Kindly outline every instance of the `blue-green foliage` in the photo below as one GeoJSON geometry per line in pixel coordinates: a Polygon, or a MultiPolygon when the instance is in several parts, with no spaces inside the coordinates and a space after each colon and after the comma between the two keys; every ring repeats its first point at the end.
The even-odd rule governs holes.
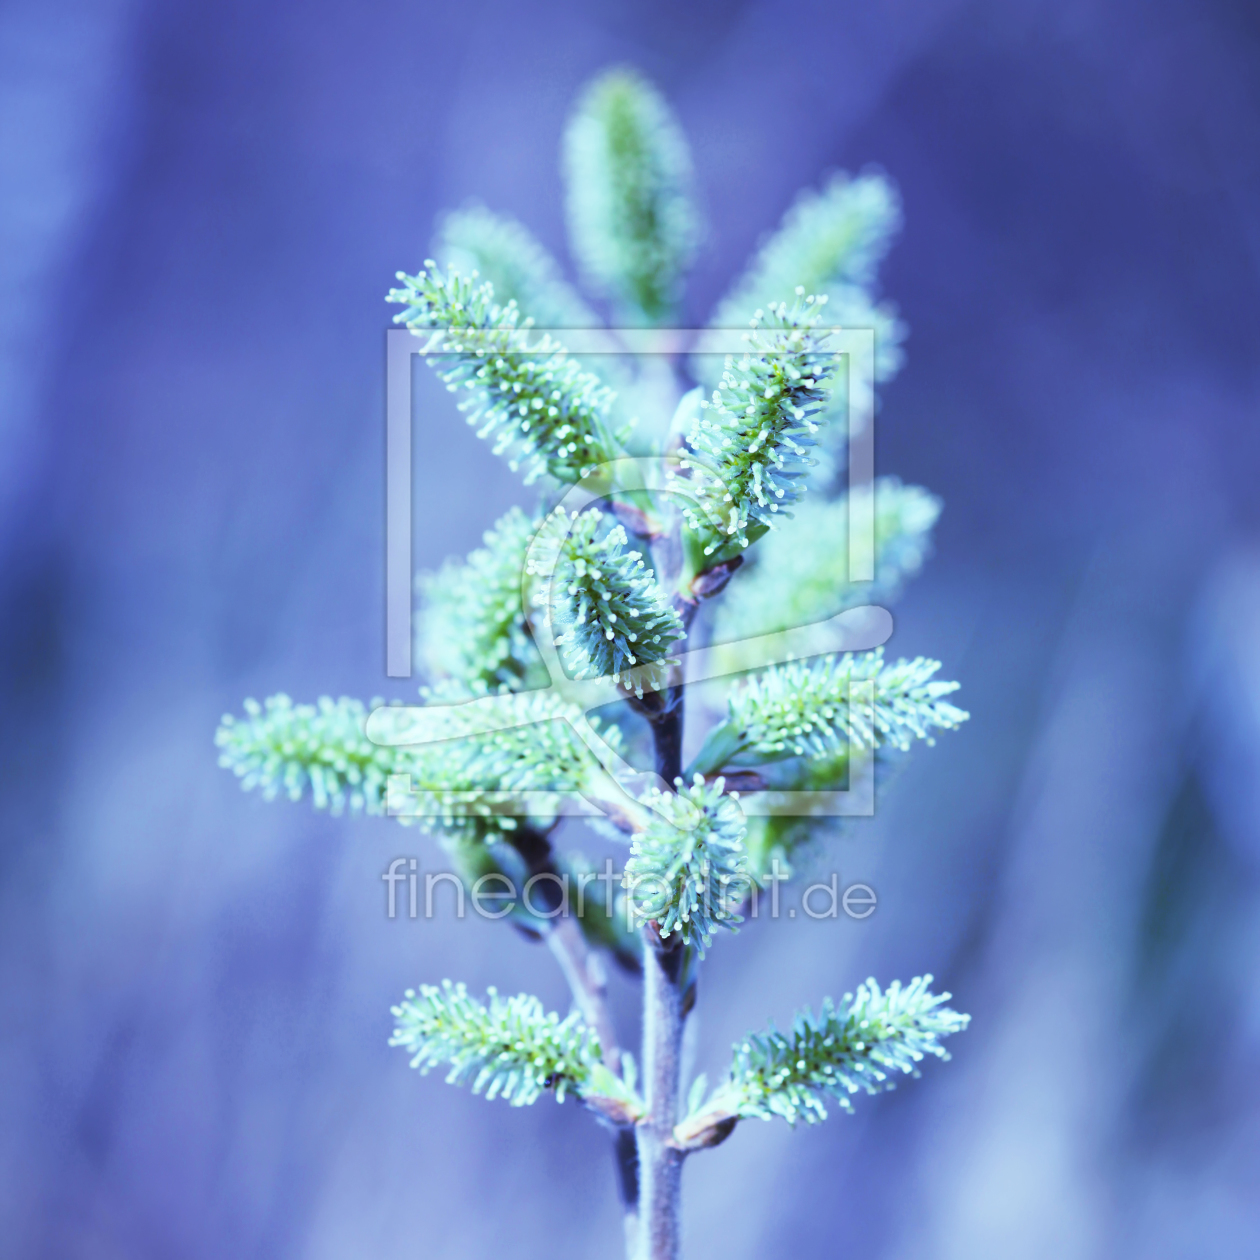
{"type": "Polygon", "coordinates": [[[628,682],[641,697],[645,688],[655,691],[664,684],[664,671],[643,668],[666,663],[672,645],[684,636],[681,620],[641,555],[629,547],[626,532],[620,524],[609,526],[607,517],[596,507],[570,517],[560,508],[547,522],[547,535],[530,567],[538,586],[538,598],[551,601],[552,622],[563,664],[571,677],[582,679],[613,677],[628,682]],[[628,670],[641,671],[626,679],[628,670]]]}
{"type": "Polygon", "coordinates": [[[268,801],[281,794],[296,802],[309,790],[316,807],[340,814],[348,805],[353,812],[385,813],[388,775],[404,771],[405,757],[398,749],[382,747],[369,741],[364,732],[367,711],[361,701],[323,697],[314,705],[295,705],[287,695],[275,695],[260,705],[255,699],[245,700],[245,720],[225,714],[216,735],[221,765],[237,774],[246,790],[259,788],[268,801]]]}
{"type": "Polygon", "coordinates": [[[720,1091],[721,1104],[742,1117],[770,1118],[776,1114],[794,1125],[799,1119],[814,1123],[826,1118],[825,1096],[834,1098],[845,1111],[852,1111],[851,1095],[861,1092],[872,1094],[895,1088],[897,1075],[917,1075],[924,1057],[950,1058],[940,1039],[966,1029],[970,1017],[944,1006],[951,994],[933,995],[929,988],[933,977],[924,975],[903,986],[895,980],[884,992],[872,978],[837,1004],[825,999],[816,1018],[808,1007],[797,1016],[786,1034],[771,1026],[765,1033],[753,1034],[735,1046],[729,1083],[720,1091]]]}
{"type": "MultiPolygon", "coordinates": [[[[224,718],[216,737],[222,764],[266,796],[311,797],[318,808],[392,814],[437,832],[462,878],[544,871],[590,883],[587,859],[553,856],[545,838],[571,794],[604,803],[610,824],[632,835],[623,889],[613,907],[587,897],[581,927],[588,943],[634,966],[643,951],[673,937],[701,956],[718,927],[734,930],[751,883],[820,828],[817,818],[746,817],[719,770],[756,765],[748,782],[773,788],[832,789],[879,748],[905,749],[967,719],[931,659],[885,663],[881,652],[835,655],[821,623],[844,609],[892,597],[923,562],[940,505],[928,492],[888,479],[875,484],[875,582],[849,582],[849,501],[828,498],[845,457],[843,416],[859,361],[840,374],[829,327],[875,329],[874,379],[888,379],[901,364],[901,323],[875,293],[878,266],[901,222],[898,196],[883,176],[867,174],[803,193],[718,307],[691,363],[700,384],[675,410],[672,373],[642,372],[630,386],[612,333],[597,371],[586,370],[538,326],[594,328],[596,318],[544,249],[519,222],[474,204],[443,219],[432,260],[388,294],[473,425],[526,474],[607,498],[640,542],[601,510],[506,513],[471,554],[422,579],[418,650],[429,676],[424,713],[376,708],[367,739],[368,709],[350,698],[299,705],[280,695],[224,718]],[[757,667],[764,646],[738,640],[820,623],[792,641],[800,659],[756,671],[731,687],[726,718],[711,729],[677,791],[638,792],[611,777],[624,751],[618,728],[604,729],[546,685],[553,646],[573,679],[616,678],[626,695],[672,686],[673,652],[698,601],[718,593],[752,543],[762,537],[713,624],[717,664],[732,674],[757,667]],[[631,409],[648,417],[644,450],[680,457],[665,497],[619,467],[615,479],[599,470],[621,457],[631,409]],[[749,326],[742,355],[717,356],[718,329],[749,326]],[[611,382],[624,394],[615,434],[611,382]]],[[[574,258],[620,323],[657,326],[673,320],[700,235],[687,142],[664,101],[636,72],[622,69],[598,77],[580,98],[565,135],[567,206],[574,258]]],[[[694,1085],[688,1117],[673,1131],[678,1151],[716,1144],[744,1117],[822,1120],[826,1100],[888,1089],[969,1022],[930,992],[928,976],[882,990],[875,982],[737,1044],[729,1078],[705,1104],[703,1078],[694,1085]]],[[[647,1106],[577,1014],[562,1018],[528,995],[479,1001],[451,982],[406,991],[392,1039],[422,1072],[443,1065],[451,1081],[519,1106],[572,1092],[618,1126],[643,1120],[647,1106]]],[[[560,927],[518,906],[513,916],[560,951],[580,1002],[602,1030],[596,975],[560,927]]]]}
{"type": "Polygon", "coordinates": [[[555,260],[525,227],[513,217],[493,212],[475,203],[442,218],[434,251],[439,262],[466,275],[478,274],[479,278],[492,284],[497,303],[513,302],[537,327],[587,329],[599,327],[599,319],[577,292],[564,278],[555,260]]]}
{"type": "Polygon", "coordinates": [[[820,192],[803,189],[775,232],[766,239],[743,275],[714,313],[713,327],[738,326],[746,309],[788,299],[798,283],[813,292],[833,292],[846,285],[869,289],[902,221],[900,199],[894,186],[880,174],[866,173],[854,179],[840,172],[830,177],[820,192]]]}
{"type": "MultiPolygon", "coordinates": [[[[439,263],[492,284],[496,302],[503,306],[511,301],[535,329],[602,329],[602,321],[561,273],[557,262],[519,221],[474,203],[441,218],[433,252],[439,263]]],[[[580,364],[613,391],[606,421],[620,440],[626,440],[633,427],[634,380],[621,357],[606,351],[581,355],[580,364]]]]}
{"type": "Polygon", "coordinates": [[[782,304],[756,313],[746,355],[729,357],[718,388],[704,401],[687,437],[688,449],[681,463],[690,475],[678,487],[696,502],[684,509],[686,524],[709,563],[739,552],[771,527],[777,514],[794,503],[803,489],[802,479],[810,465],[809,450],[818,431],[817,413],[826,397],[832,361],[826,349],[826,334],[815,331],[821,304],[800,290],[792,307],[782,304]]]}
{"type": "MultiPolygon", "coordinates": [[[[737,574],[715,609],[714,639],[719,643],[817,623],[849,608],[894,600],[907,579],[917,574],[931,547],[931,531],[940,513],[941,501],[920,487],[906,485],[891,477],[875,481],[875,569],[873,582],[849,583],[849,501],[847,495],[830,500],[809,495],[793,508],[793,518],[782,522],[750,552],[751,565],[737,574]]],[[[733,652],[724,654],[724,665],[733,672],[740,667],[739,644],[733,643],[733,652]]]]}
{"type": "MultiPolygon", "coordinates": [[[[901,202],[893,185],[880,174],[867,173],[855,178],[836,172],[819,191],[805,189],[784,217],[778,229],[765,240],[744,274],[718,306],[710,322],[713,329],[742,328],[754,310],[790,299],[797,285],[829,299],[824,318],[830,327],[873,330],[874,339],[873,383],[891,379],[902,365],[905,328],[892,305],[875,300],[877,269],[901,225],[901,202]]],[[[847,373],[838,373],[825,406],[809,483],[822,489],[831,486],[845,461],[846,419],[852,373],[867,370],[859,358],[849,358],[847,373]]],[[[701,336],[692,364],[700,379],[711,389],[720,375],[713,336],[701,336]]]]}
{"type": "Polygon", "coordinates": [[[561,1102],[569,1089],[582,1094],[601,1055],[598,1040],[575,1012],[564,1019],[545,1011],[537,998],[524,993],[504,999],[491,987],[486,1004],[470,997],[464,985],[444,981],[441,987],[427,985],[407,991],[403,1003],[391,1009],[397,1024],[390,1045],[404,1047],[412,1056],[410,1065],[425,1073],[438,1066],[449,1066],[447,1083],[470,1084],[474,1093],[484,1093],[488,1099],[502,1097],[514,1106],[529,1105],[550,1088],[561,1102]]]}
{"type": "Polygon", "coordinates": [[[958,683],[933,680],[941,663],[923,658],[884,664],[882,648],[867,653],[835,655],[771,667],[736,685],[729,698],[728,728],[738,733],[740,746],[753,760],[788,756],[827,757],[850,750],[867,750],[887,745],[906,751],[914,739],[933,740],[933,731],[957,728],[969,715],[942,698],[958,690],[958,683]]]}
{"type": "Polygon", "coordinates": [[[617,319],[636,324],[664,323],[674,314],[683,276],[694,255],[701,225],[691,192],[691,162],[686,141],[665,101],[653,87],[632,69],[615,69],[594,80],[583,93],[568,124],[564,149],[568,222],[574,255],[594,291],[612,300],[617,319]]]}
{"type": "MultiPolygon", "coordinates": [[[[420,819],[459,842],[477,841],[517,829],[515,792],[543,793],[538,817],[553,816],[562,796],[596,789],[604,780],[603,766],[572,725],[583,716],[552,693],[544,691],[503,697],[504,715],[520,724],[488,731],[459,706],[440,707],[448,722],[442,741],[416,746],[380,746],[366,739],[367,711],[359,701],[322,699],[315,705],[296,705],[286,696],[271,697],[263,706],[248,700],[244,721],[226,715],[217,734],[222,764],[240,776],[246,789],[259,787],[269,799],[283,791],[291,800],[301,799],[308,787],[317,808],[362,810],[374,814],[397,812],[402,821],[420,819]],[[389,775],[410,775],[412,794],[403,802],[388,799],[389,775]]],[[[620,748],[619,732],[612,726],[600,734],[610,752],[620,748]]]]}
{"type": "MultiPolygon", "coordinates": [[[[958,684],[933,679],[940,663],[921,658],[886,665],[879,650],[861,655],[826,656],[770,668],[736,686],[730,697],[728,720],[713,728],[694,764],[709,773],[725,765],[784,763],[774,774],[774,787],[798,791],[828,791],[843,787],[854,764],[879,749],[907,750],[916,738],[932,744],[936,732],[958,727],[969,715],[943,698],[957,690],[958,684]]],[[[762,884],[778,862],[777,874],[788,877],[796,849],[825,832],[825,820],[779,815],[750,818],[745,842],[754,879],[762,884]]]]}
{"type": "Polygon", "coordinates": [[[651,789],[642,802],[654,811],[648,827],[633,839],[624,881],[634,913],[639,921],[655,920],[662,938],[677,933],[702,956],[717,926],[733,929],[742,919],[737,910],[752,887],[744,849],[745,819],[736,794],[725,794],[723,778],[707,784],[699,774],[689,787],[679,777],[674,794],[651,789]]]}
{"type": "Polygon", "coordinates": [[[532,338],[515,303],[498,304],[492,285],[426,261],[424,270],[414,276],[397,273],[404,286],[390,291],[387,299],[408,308],[394,319],[415,331],[433,330],[430,356],[450,390],[470,393],[461,406],[482,437],[494,436],[496,453],[513,452],[512,468],[523,464],[527,483],[546,473],[558,481],[571,483],[587,477],[620,452],[605,423],[611,396],[598,377],[586,371],[551,337],[532,338]]]}
{"type": "Polygon", "coordinates": [[[853,179],[839,172],[829,179],[820,192],[805,189],[785,215],[779,229],[766,239],[746,271],[717,308],[710,322],[713,328],[742,328],[755,309],[790,300],[798,284],[809,292],[829,295],[828,320],[836,326],[874,329],[876,334],[876,378],[888,380],[902,364],[901,341],[905,334],[892,307],[875,303],[871,295],[879,267],[902,223],[900,199],[893,185],[880,174],[868,173],[853,179]]]}
{"type": "Polygon", "coordinates": [[[541,523],[514,506],[483,537],[484,546],[471,552],[463,561],[449,560],[438,572],[421,577],[419,587],[423,602],[418,618],[418,654],[434,680],[447,680],[473,695],[545,685],[547,677],[530,631],[525,603],[524,584],[527,551],[541,523]]]}

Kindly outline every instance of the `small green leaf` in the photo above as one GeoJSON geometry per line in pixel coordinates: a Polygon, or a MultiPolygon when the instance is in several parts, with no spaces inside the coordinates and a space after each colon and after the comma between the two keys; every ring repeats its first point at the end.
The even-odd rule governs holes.
{"type": "Polygon", "coordinates": [[[592,1073],[601,1067],[599,1042],[575,1012],[562,1020],[556,1013],[545,1013],[538,998],[524,994],[504,999],[491,987],[486,1004],[470,997],[464,985],[444,981],[441,987],[426,985],[406,993],[404,1001],[392,1009],[397,1024],[389,1044],[409,1050],[412,1066],[425,1073],[437,1066],[448,1066],[447,1083],[470,1084],[474,1093],[484,1093],[489,1100],[501,1096],[515,1107],[532,1103],[548,1088],[562,1101],[568,1088],[580,1094],[590,1086],[592,1073]]]}
{"type": "Polygon", "coordinates": [[[740,1116],[768,1119],[777,1114],[793,1125],[800,1119],[812,1124],[826,1118],[825,1097],[833,1097],[845,1111],[852,1111],[850,1096],[858,1092],[873,1094],[895,1088],[897,1075],[917,1076],[924,1057],[950,1058],[940,1040],[966,1028],[970,1018],[945,1006],[951,995],[930,993],[931,975],[924,975],[904,986],[895,981],[883,992],[872,978],[838,1003],[825,1000],[816,1018],[808,1008],[798,1013],[788,1034],[771,1027],[763,1034],[751,1034],[735,1046],[730,1078],[709,1105],[723,1107],[740,1116]]]}
{"type": "Polygon", "coordinates": [[[555,260],[520,222],[510,216],[497,214],[480,205],[473,204],[443,217],[434,251],[439,262],[468,276],[476,272],[481,280],[492,284],[497,303],[504,305],[511,301],[540,328],[590,329],[600,327],[600,320],[571,285],[565,281],[555,260]]]}
{"type": "Polygon", "coordinates": [[[687,435],[687,446],[675,488],[684,498],[683,518],[703,553],[705,569],[738,554],[763,535],[801,495],[819,425],[817,417],[828,391],[835,360],[826,348],[827,333],[815,331],[824,298],[817,300],[800,289],[794,306],[777,305],[755,313],[745,355],[727,357],[725,371],[710,399],[700,402],[700,410],[687,435]]]}
{"type": "Polygon", "coordinates": [[[636,693],[664,688],[671,647],[685,636],[682,622],[640,554],[629,547],[625,529],[619,524],[609,526],[608,518],[596,507],[570,517],[561,507],[548,520],[546,527],[554,542],[545,537],[530,563],[530,573],[536,580],[536,599],[550,602],[552,621],[563,665],[571,677],[582,679],[611,677],[634,687],[636,693]]]}
{"type": "Polygon", "coordinates": [[[565,484],[582,481],[621,453],[606,426],[612,395],[595,375],[583,370],[559,343],[548,337],[532,338],[514,302],[498,303],[492,284],[465,277],[454,268],[443,270],[430,259],[415,277],[398,272],[402,287],[389,291],[388,300],[407,308],[394,319],[430,341],[426,357],[454,393],[463,390],[469,395],[460,405],[482,437],[494,436],[496,453],[508,453],[513,469],[524,463],[527,484],[545,473],[565,484]]]}
{"type": "Polygon", "coordinates": [[[592,288],[613,302],[617,319],[637,324],[661,324],[674,316],[684,274],[693,259],[700,234],[700,219],[693,200],[691,161],[685,138],[660,94],[636,71],[624,67],[604,73],[585,88],[565,133],[566,207],[574,255],[592,288]]]}
{"type": "Polygon", "coordinates": [[[924,658],[885,664],[882,648],[867,653],[824,656],[811,661],[794,661],[768,668],[737,684],[729,696],[728,730],[738,732],[741,746],[748,750],[743,759],[755,764],[795,756],[822,758],[889,745],[905,751],[916,738],[932,743],[935,731],[956,729],[970,715],[943,699],[957,690],[959,683],[932,680],[941,663],[924,658]]]}
{"type": "Polygon", "coordinates": [[[655,920],[662,938],[678,932],[685,944],[694,946],[701,957],[719,925],[733,931],[742,918],[737,911],[752,887],[743,845],[746,822],[736,794],[725,794],[722,778],[707,785],[699,774],[691,787],[676,779],[677,793],[664,793],[654,789],[640,799],[654,811],[648,829],[634,838],[623,878],[631,906],[638,921],[655,920]]]}

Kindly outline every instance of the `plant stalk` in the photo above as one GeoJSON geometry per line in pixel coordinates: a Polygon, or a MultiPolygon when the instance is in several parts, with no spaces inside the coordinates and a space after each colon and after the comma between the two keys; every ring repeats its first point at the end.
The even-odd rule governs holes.
{"type": "MultiPolygon", "coordinates": [[[[652,921],[641,930],[644,944],[643,1071],[647,1116],[637,1128],[640,1193],[639,1260],[676,1260],[680,1246],[680,1188],[683,1153],[673,1146],[673,1131],[677,1120],[682,1034],[686,1011],[683,992],[686,952],[678,935],[665,942],[652,921]]],[[[651,718],[657,772],[670,785],[680,775],[683,726],[683,688],[679,682],[672,683],[662,709],[651,718]]]]}
{"type": "Polygon", "coordinates": [[[673,1132],[677,1119],[682,1032],[685,1015],[682,985],[686,952],[676,936],[673,943],[663,942],[653,922],[644,927],[644,1020],[643,1069],[648,1116],[637,1126],[640,1185],[640,1260],[677,1260],[680,1246],[680,1188],[683,1153],[673,1145],[673,1132]]]}
{"type": "MultiPolygon", "coordinates": [[[[694,1001],[694,969],[686,966],[689,953],[676,933],[667,941],[661,938],[654,920],[643,927],[643,1086],[647,1115],[637,1126],[639,1197],[638,1260],[678,1260],[681,1242],[680,1189],[684,1152],[673,1144],[680,1086],[682,1036],[686,1015],[694,1001]]],[[[671,790],[681,775],[685,708],[682,667],[676,664],[658,706],[643,708],[652,729],[656,772],[671,790]]],[[[669,589],[675,588],[682,565],[682,551],[676,515],[672,531],[655,540],[652,550],[658,578],[669,589]]],[[[691,626],[698,604],[689,593],[676,592],[673,602],[686,630],[691,626]]]]}
{"type": "Polygon", "coordinates": [[[652,729],[655,753],[655,769],[672,791],[682,769],[681,763],[683,728],[683,685],[672,681],[665,695],[663,709],[649,717],[652,729]]]}

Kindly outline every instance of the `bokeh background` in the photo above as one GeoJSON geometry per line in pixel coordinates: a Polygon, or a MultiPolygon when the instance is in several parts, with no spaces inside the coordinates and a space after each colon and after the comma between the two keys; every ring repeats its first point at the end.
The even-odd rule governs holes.
{"type": "MultiPolygon", "coordinates": [[[[688,1253],[703,1256],[1228,1258],[1260,1254],[1260,16],[1247,0],[1120,0],[524,4],[199,0],[10,0],[0,12],[0,622],[3,721],[0,805],[0,1251],[21,1259],[617,1256],[620,1226],[604,1137],[576,1107],[508,1110],[414,1074],[387,1044],[390,1004],[407,985],[448,975],[566,1002],[546,952],[493,923],[385,919],[381,872],[395,855],[439,865],[435,843],[382,820],[339,820],[245,795],[215,761],[214,726],[247,695],[414,695],[384,677],[384,290],[423,258],[436,213],[474,195],[522,220],[564,256],[557,146],[567,107],[585,78],[613,61],[635,62],[668,92],[691,137],[712,231],[687,299],[700,320],[798,188],[830,169],[880,163],[901,186],[908,223],[883,275],[911,330],[908,367],[883,394],[877,465],[945,497],[935,559],[898,608],[892,651],[940,656],[974,719],[916,756],[876,815],[834,850],[843,878],[876,886],[880,910],[867,922],[769,924],[716,943],[703,983],[696,1064],[718,1070],[739,1032],[862,980],[933,972],[975,1018],[949,1065],[810,1132],[754,1122],[686,1169],[688,1253]]],[[[423,566],[470,548],[495,514],[529,496],[418,375],[416,553],[423,566]]],[[[618,1015],[633,1032],[632,991],[616,981],[618,1015]]]]}

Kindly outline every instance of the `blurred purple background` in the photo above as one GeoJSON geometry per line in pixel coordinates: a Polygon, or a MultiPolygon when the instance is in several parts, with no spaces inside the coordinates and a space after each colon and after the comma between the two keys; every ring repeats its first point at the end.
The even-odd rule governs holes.
{"type": "MultiPolygon", "coordinates": [[[[975,1018],[949,1065],[809,1132],[751,1122],[685,1172],[691,1256],[1232,1258],[1260,1250],[1260,10],[1242,0],[669,4],[654,0],[551,6],[11,0],[0,13],[0,664],[3,673],[0,1138],[0,1251],[35,1259],[617,1256],[619,1221],[604,1137],[576,1107],[511,1110],[414,1074],[387,1044],[390,1005],[406,986],[448,975],[566,1003],[546,953],[493,923],[385,919],[381,871],[399,854],[439,865],[434,842],[380,820],[339,820],[245,795],[215,761],[214,726],[247,695],[414,695],[384,678],[383,299],[396,269],[420,264],[437,212],[474,195],[520,217],[563,256],[558,136],[575,90],[608,62],[634,61],[670,95],[690,135],[713,230],[687,301],[700,320],[796,190],[831,168],[881,163],[902,188],[908,225],[883,274],[911,329],[908,367],[883,396],[877,465],[945,497],[936,558],[900,606],[891,651],[939,655],[974,720],[913,759],[873,821],[835,848],[842,877],[876,886],[881,907],[867,922],[769,924],[715,944],[702,988],[697,1065],[719,1071],[735,1035],[861,980],[933,972],[975,1018]]],[[[495,514],[530,497],[418,375],[417,563],[469,549],[495,514]]],[[[631,987],[617,983],[618,1014],[633,1029],[631,987]]]]}

